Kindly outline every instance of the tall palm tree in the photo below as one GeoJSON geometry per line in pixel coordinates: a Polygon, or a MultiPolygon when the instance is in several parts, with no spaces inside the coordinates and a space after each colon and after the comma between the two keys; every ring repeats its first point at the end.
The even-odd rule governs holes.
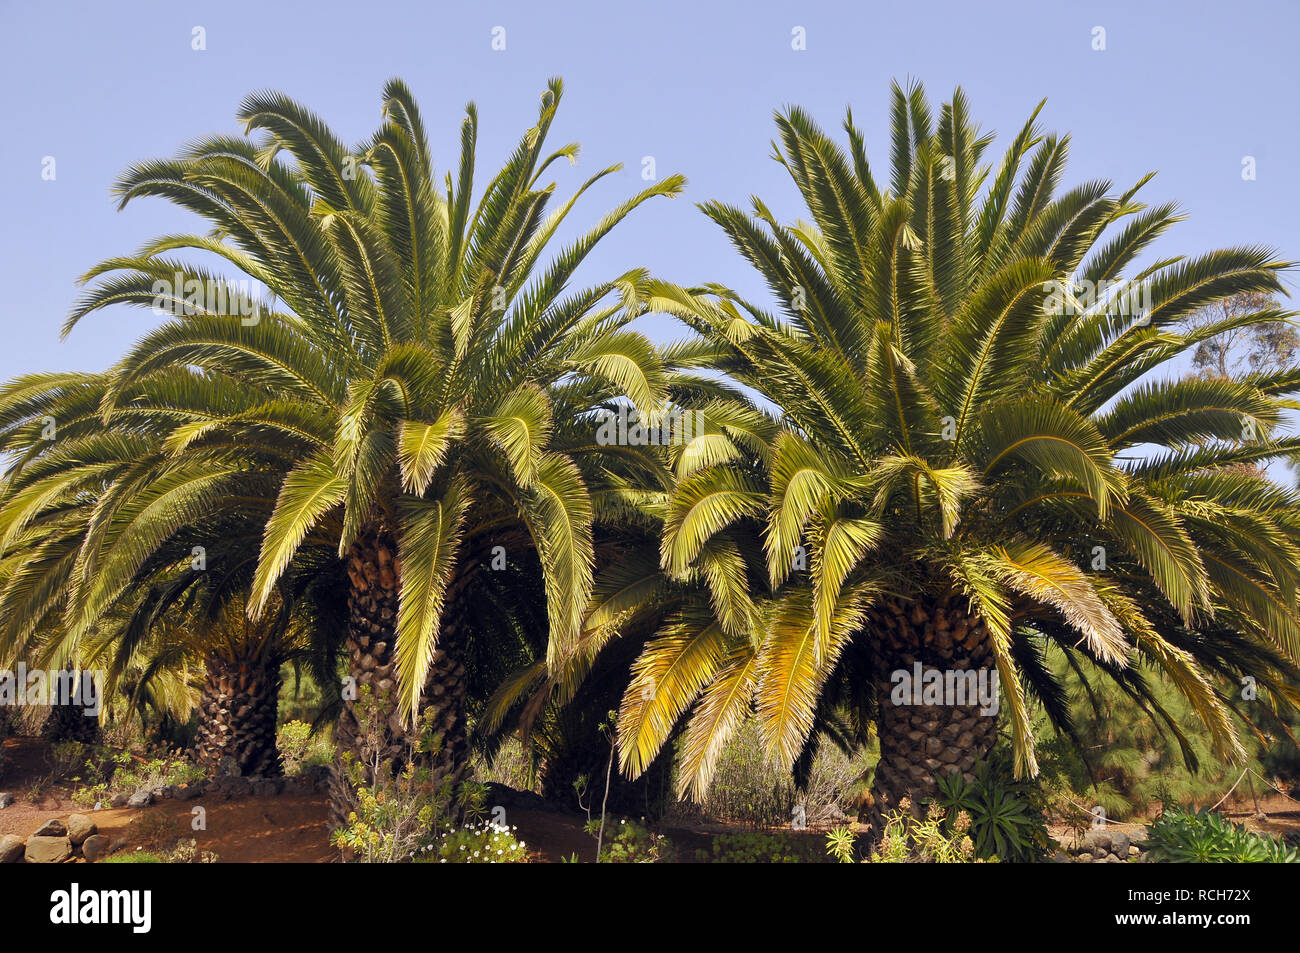
{"type": "MultiPolygon", "coordinates": [[[[448,608],[502,557],[531,553],[541,562],[551,640],[559,647],[576,636],[593,571],[591,481],[600,479],[605,454],[586,413],[617,396],[648,409],[663,403],[667,370],[648,340],[625,326],[642,313],[646,275],[638,270],[575,292],[569,281],[595,244],[642,202],[681,191],[683,178],[670,176],[631,197],[548,261],[548,246],[580,195],[619,166],[597,172],[548,216],[556,185],[541,180],[552,163],[578,155],[573,143],[547,153],[544,145],[563,90],[555,79],[542,96],[539,119],[473,203],[477,111],[468,106],[456,172],[438,186],[421,116],[407,87],[395,79],[383,91],[384,124],[370,140],[349,150],[320,119],[279,93],[256,93],[245,100],[239,115],[255,138],[219,137],[200,140],[175,159],[143,163],[128,170],[116,187],[123,204],[142,195],[162,196],[210,221],[212,233],[163,236],[132,256],[110,259],[89,273],[95,281],[66,323],[66,331],[91,312],[119,302],[168,310],[170,319],[140,339],[115,367],[100,412],[111,416],[143,381],[186,373],[214,390],[204,420],[180,420],[165,440],[167,470],[201,458],[210,476],[178,490],[166,510],[178,524],[232,506],[271,504],[250,597],[250,614],[264,612],[281,576],[295,561],[333,551],[347,570],[349,683],[336,737],[343,751],[358,751],[356,705],[368,692],[384,726],[383,756],[394,764],[402,757],[415,713],[426,710],[439,738],[430,762],[435,783],[457,783],[465,764],[465,628],[448,608]],[[183,248],[217,256],[262,293],[168,254],[183,248]],[[280,477],[271,496],[246,486],[249,469],[280,477]],[[215,399],[226,388],[251,396],[251,404],[215,399]]],[[[141,559],[163,527],[150,527],[155,511],[131,531],[141,559]]],[[[73,623],[87,626],[112,588],[105,583],[73,623]]]]}
{"type": "Polygon", "coordinates": [[[784,226],[758,197],[749,212],[717,201],[701,206],[763,278],[775,300],[776,313],[723,287],[654,286],[651,307],[681,317],[717,350],[719,368],[779,411],[779,433],[756,452],[709,461],[677,481],[665,517],[660,566],[671,576],[688,572],[739,527],[760,522],[770,596],[759,599],[759,625],[738,633],[704,618],[651,640],[636,666],[619,717],[621,765],[633,777],[648,765],[688,707],[683,793],[703,791],[724,741],[753,705],[770,756],[794,764],[825,705],[841,702],[870,710],[882,742],[874,789],[877,811],[928,798],[941,771],[970,775],[1006,719],[1020,775],[1036,772],[1029,706],[1036,697],[1063,731],[1071,729],[1060,689],[1044,661],[1044,644],[1056,643],[1080,672],[1112,678],[1161,717],[1145,677],[1153,671],[1171,680],[1193,705],[1221,753],[1241,752],[1228,712],[1242,676],[1254,676],[1266,695],[1297,701],[1300,497],[1234,465],[1296,451],[1300,440],[1275,434],[1300,385],[1300,368],[1223,380],[1162,380],[1158,374],[1200,342],[1231,327],[1289,322],[1293,315],[1269,307],[1179,335],[1178,320],[1208,302],[1242,292],[1280,293],[1281,260],[1257,246],[1134,263],[1180,217],[1172,203],[1146,207],[1134,197],[1150,176],[1118,194],[1100,180],[1059,192],[1069,138],[1040,132],[1035,109],[995,170],[980,161],[993,139],[976,128],[961,90],[934,115],[920,86],[892,89],[892,163],[883,187],[868,162],[863,136],[848,114],[846,151],[796,107],[778,114],[775,158],[790,174],[812,220],[784,226]],[[1002,717],[972,696],[931,699],[901,689],[919,664],[923,673],[973,672],[1001,690],[1002,717]]]}

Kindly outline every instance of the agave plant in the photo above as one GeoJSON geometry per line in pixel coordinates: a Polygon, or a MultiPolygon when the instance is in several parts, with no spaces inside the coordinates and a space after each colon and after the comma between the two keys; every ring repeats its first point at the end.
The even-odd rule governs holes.
{"type": "Polygon", "coordinates": [[[1062,731],[1071,728],[1060,686],[1043,659],[1046,644],[1056,644],[1086,678],[1108,677],[1149,703],[1149,674],[1169,679],[1194,707],[1219,752],[1241,753],[1229,712],[1238,679],[1249,674],[1264,693],[1295,702],[1300,523],[1297,495],[1238,465],[1295,452],[1300,440],[1276,434],[1300,381],[1300,368],[1212,381],[1161,376],[1200,342],[1233,328],[1289,322],[1294,315],[1269,307],[1177,334],[1178,321],[1207,302],[1242,292],[1281,293],[1282,261],[1264,247],[1233,248],[1197,256],[1139,259],[1180,216],[1171,203],[1148,207],[1135,198],[1151,176],[1120,192],[1098,180],[1060,191],[1069,138],[1040,132],[1036,109],[995,169],[982,161],[994,138],[978,131],[960,89],[935,117],[920,86],[892,89],[892,160],[886,184],[878,181],[850,112],[843,149],[797,107],[778,114],[775,158],[789,173],[812,220],[783,225],[758,197],[749,211],[715,201],[702,206],[769,286],[775,311],[722,287],[654,286],[650,306],[682,318],[712,346],[726,375],[777,409],[781,424],[765,447],[717,454],[676,481],[664,520],[660,566],[674,578],[696,572],[738,527],[761,524],[765,583],[756,627],[741,632],[703,619],[652,639],[637,665],[620,716],[621,767],[632,776],[646,767],[691,705],[683,794],[704,790],[722,744],[753,705],[771,758],[792,765],[826,705],[846,704],[874,720],[882,746],[873,788],[877,815],[933,797],[936,774],[958,772],[968,781],[1004,723],[1012,738],[1018,775],[1036,772],[1029,706],[1037,699],[1062,731]],[[947,691],[913,694],[906,683],[917,672],[947,691]],[[976,677],[994,688],[992,705],[975,700],[976,677]]]}
{"type": "MultiPolygon", "coordinates": [[[[601,169],[548,215],[557,188],[543,178],[554,162],[576,159],[576,144],[546,152],[545,142],[563,91],[558,79],[542,95],[539,118],[474,203],[477,111],[467,107],[456,172],[438,183],[420,113],[407,87],[395,79],[383,91],[384,124],[372,138],[351,150],[317,117],[283,94],[254,93],[239,110],[249,136],[200,139],[175,159],[146,162],[129,169],[116,186],[123,205],[140,196],[161,196],[205,218],[212,232],[162,236],[133,255],[108,260],[88,273],[93,282],[64,328],[111,304],[127,303],[165,311],[168,319],[141,338],[113,368],[98,412],[108,421],[151,381],[181,379],[200,394],[201,418],[178,413],[154,476],[139,479],[154,501],[121,518],[122,564],[110,578],[92,556],[79,557],[93,592],[80,598],[71,627],[87,627],[157,542],[210,514],[239,506],[269,510],[248,604],[252,617],[264,612],[289,565],[329,553],[347,562],[349,675],[337,736],[342,751],[357,750],[355,700],[366,692],[384,709],[389,753],[397,760],[415,713],[431,707],[440,749],[430,756],[435,783],[456,783],[465,764],[465,618],[447,611],[483,574],[526,558],[540,561],[551,640],[559,647],[576,637],[593,572],[591,486],[600,481],[607,452],[595,439],[589,411],[621,397],[648,411],[664,402],[669,371],[648,340],[625,326],[642,313],[646,274],[637,270],[581,290],[569,289],[574,272],[601,238],[647,199],[677,194],[684,179],[671,175],[629,198],[557,254],[548,249],[582,192],[620,167],[601,169]],[[223,260],[220,274],[169,253],[198,251],[223,260]],[[275,486],[271,494],[249,485],[250,472],[275,486]]],[[[116,482],[107,493],[126,496],[132,488],[116,482]]]]}

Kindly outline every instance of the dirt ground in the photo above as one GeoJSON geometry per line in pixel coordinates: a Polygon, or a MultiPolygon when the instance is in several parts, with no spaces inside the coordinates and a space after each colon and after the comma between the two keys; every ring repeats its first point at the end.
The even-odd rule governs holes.
{"type": "MultiPolygon", "coordinates": [[[[66,821],[71,813],[87,814],[120,850],[133,851],[142,844],[141,828],[171,822],[167,838],[194,838],[199,849],[215,852],[222,863],[286,862],[313,863],[335,861],[338,852],[330,845],[327,797],[322,793],[239,798],[234,800],[207,796],[188,802],[166,800],[139,811],[127,808],[90,810],[74,804],[66,787],[47,789],[35,804],[27,796],[34,783],[48,775],[43,741],[30,738],[10,738],[3,743],[5,771],[0,780],[0,791],[12,793],[16,801],[0,812],[0,833],[26,838],[51,817],[66,821]],[[192,830],[193,810],[198,805],[206,810],[206,830],[192,830]]],[[[595,842],[583,829],[586,818],[580,814],[535,807],[509,807],[506,820],[526,844],[531,860],[557,862],[575,855],[581,861],[594,861],[595,842]]],[[[1300,830],[1300,804],[1273,793],[1259,802],[1268,819],[1256,820],[1251,798],[1231,800],[1221,808],[1224,814],[1254,830],[1276,834],[1300,830]]],[[[725,829],[714,825],[666,830],[681,860],[690,860],[698,848],[707,851],[713,836],[725,829]]],[[[1053,826],[1050,833],[1064,843],[1072,836],[1067,828],[1053,826]]],[[[1115,829],[1134,832],[1143,825],[1111,822],[1115,829]]],[[[808,831],[804,836],[822,838],[817,831],[808,831]]]]}

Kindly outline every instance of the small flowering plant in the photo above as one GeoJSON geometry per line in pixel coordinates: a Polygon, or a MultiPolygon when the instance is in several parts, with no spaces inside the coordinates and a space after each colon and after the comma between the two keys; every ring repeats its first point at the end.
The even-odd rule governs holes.
{"type": "Polygon", "coordinates": [[[516,838],[515,828],[489,821],[471,821],[458,828],[450,828],[441,835],[435,844],[427,852],[441,863],[528,863],[526,843],[516,838]]]}

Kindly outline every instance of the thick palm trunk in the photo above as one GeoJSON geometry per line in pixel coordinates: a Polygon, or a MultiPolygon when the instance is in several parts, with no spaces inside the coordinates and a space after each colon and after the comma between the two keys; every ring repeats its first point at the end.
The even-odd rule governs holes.
{"type": "MultiPolygon", "coordinates": [[[[397,702],[396,641],[400,583],[396,542],[385,533],[373,531],[361,535],[352,545],[348,556],[349,596],[349,674],[356,693],[346,693],[336,732],[336,742],[340,756],[351,755],[367,784],[375,781],[375,770],[399,774],[413,754],[414,732],[399,718],[397,702]]],[[[454,791],[468,763],[465,711],[466,676],[455,625],[445,625],[433,658],[420,713],[435,734],[434,750],[415,755],[422,767],[428,766],[436,789],[454,791]]],[[[331,785],[331,812],[334,825],[342,827],[354,805],[353,787],[343,768],[336,766],[331,785]]],[[[448,591],[445,604],[451,608],[460,591],[455,584],[448,591]]]]}
{"type": "Polygon", "coordinates": [[[904,798],[908,798],[914,815],[922,812],[922,804],[936,795],[936,776],[956,771],[972,781],[976,764],[991,750],[996,739],[996,677],[985,623],[970,614],[967,602],[959,597],[923,597],[909,603],[891,602],[873,616],[873,626],[876,637],[874,676],[881,755],[873,782],[872,829],[881,831],[883,816],[898,809],[904,798]],[[937,703],[921,694],[921,704],[909,690],[919,663],[922,672],[957,673],[974,672],[992,691],[994,702],[992,714],[967,693],[965,705],[953,703],[959,697],[948,693],[937,703]],[[896,675],[900,672],[907,673],[907,680],[896,675]]]}
{"type": "Polygon", "coordinates": [[[202,689],[196,741],[197,762],[210,775],[234,774],[246,777],[278,776],[284,772],[276,742],[276,727],[280,678],[278,661],[253,649],[243,656],[226,652],[213,652],[206,661],[206,678],[202,689]]]}
{"type": "MultiPolygon", "coordinates": [[[[99,717],[88,715],[85,703],[90,700],[81,698],[81,678],[74,678],[74,671],[70,664],[64,671],[72,692],[72,698],[51,699],[50,713],[42,728],[43,736],[52,743],[69,742],[73,741],[85,744],[98,744],[101,739],[99,717]]],[[[54,686],[50,685],[50,691],[54,695],[54,686]]]]}

